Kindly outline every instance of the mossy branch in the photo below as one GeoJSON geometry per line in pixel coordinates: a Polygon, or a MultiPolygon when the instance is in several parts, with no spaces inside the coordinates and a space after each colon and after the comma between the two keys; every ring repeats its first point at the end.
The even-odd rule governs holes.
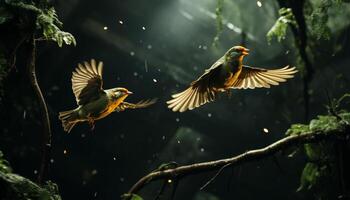
{"type": "Polygon", "coordinates": [[[214,180],[220,172],[225,168],[230,166],[231,167],[238,166],[248,162],[254,161],[268,157],[273,155],[278,152],[286,150],[294,146],[299,146],[305,144],[314,143],[318,143],[323,141],[336,140],[348,140],[350,136],[350,128],[347,124],[338,129],[334,129],[327,131],[322,130],[310,131],[303,132],[296,134],[292,134],[273,143],[263,148],[248,151],[239,155],[229,158],[206,162],[192,164],[159,171],[155,171],[148,174],[137,181],[131,188],[128,192],[126,196],[136,194],[149,183],[158,180],[178,180],[186,176],[202,173],[213,171],[218,171],[213,178],[208,183],[214,180]]]}

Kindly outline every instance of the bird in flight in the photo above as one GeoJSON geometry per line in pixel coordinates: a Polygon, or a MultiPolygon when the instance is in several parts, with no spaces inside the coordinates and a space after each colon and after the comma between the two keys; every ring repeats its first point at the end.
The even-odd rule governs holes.
{"type": "Polygon", "coordinates": [[[279,85],[280,81],[285,83],[286,79],[293,78],[295,73],[297,72],[296,68],[287,66],[279,69],[266,69],[247,66],[242,63],[244,56],[249,55],[249,49],[242,46],[235,46],[231,48],[218,60],[197,79],[191,83],[189,88],[179,93],[172,95],[172,99],[167,102],[169,108],[176,112],[183,112],[187,110],[191,110],[209,102],[213,102],[219,92],[227,92],[231,89],[239,89],[270,88],[271,85],[279,85]]]}
{"type": "Polygon", "coordinates": [[[157,99],[143,100],[135,104],[124,101],[129,95],[133,93],[125,88],[119,87],[104,90],[102,86],[103,84],[102,74],[103,66],[102,62],[95,63],[97,62],[92,58],[90,62],[84,62],[84,64],[78,64],[78,66],[73,73],[71,80],[72,82],[72,87],[78,106],[76,109],[60,112],[59,113],[59,118],[62,122],[62,125],[65,131],[69,133],[77,122],[88,122],[93,130],[95,121],[103,118],[114,112],[120,112],[129,109],[145,108],[155,103],[157,99]]]}

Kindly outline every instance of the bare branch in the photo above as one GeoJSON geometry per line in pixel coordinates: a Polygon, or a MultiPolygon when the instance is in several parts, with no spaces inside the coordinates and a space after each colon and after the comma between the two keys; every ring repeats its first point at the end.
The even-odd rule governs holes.
{"type": "Polygon", "coordinates": [[[219,175],[222,170],[228,166],[238,166],[244,163],[261,159],[266,157],[271,156],[278,152],[283,151],[293,146],[300,145],[308,143],[314,143],[327,140],[338,139],[348,139],[350,135],[350,130],[349,126],[345,126],[345,129],[341,130],[325,132],[318,131],[314,132],[308,132],[302,133],[298,135],[292,135],[281,139],[263,148],[248,151],[239,155],[229,158],[206,162],[192,164],[190,165],[180,166],[175,168],[157,171],[152,172],[147,175],[143,177],[136,183],[132,187],[128,192],[128,194],[136,194],[145,186],[150,182],[162,179],[164,180],[171,179],[178,180],[186,176],[212,171],[219,170],[213,178],[209,180],[205,186],[211,182],[219,175]]]}

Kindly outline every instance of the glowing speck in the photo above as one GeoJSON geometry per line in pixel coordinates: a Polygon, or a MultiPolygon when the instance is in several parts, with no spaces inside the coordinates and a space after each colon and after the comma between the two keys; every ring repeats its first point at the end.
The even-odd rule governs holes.
{"type": "Polygon", "coordinates": [[[136,72],[133,73],[134,76],[138,76],[138,73],[136,72]]]}
{"type": "Polygon", "coordinates": [[[147,47],[147,49],[152,49],[152,45],[149,44],[147,47]]]}
{"type": "Polygon", "coordinates": [[[130,54],[132,56],[136,55],[135,54],[135,52],[131,51],[130,54]]]}
{"type": "Polygon", "coordinates": [[[157,80],[155,79],[152,80],[154,81],[152,82],[157,83],[157,80]]]}
{"type": "Polygon", "coordinates": [[[66,154],[69,152],[66,150],[64,150],[63,153],[66,154]]]}
{"type": "Polygon", "coordinates": [[[181,143],[179,139],[177,142],[179,145],[181,143]]]}
{"type": "Polygon", "coordinates": [[[199,141],[202,139],[199,137],[197,137],[196,140],[199,141]]]}
{"type": "Polygon", "coordinates": [[[92,173],[90,174],[95,175],[99,172],[95,169],[90,172],[92,173]]]}
{"type": "Polygon", "coordinates": [[[119,24],[123,24],[123,21],[121,20],[119,20],[119,24]]]}
{"type": "Polygon", "coordinates": [[[142,29],[145,30],[147,29],[143,26],[142,29]]]}
{"type": "Polygon", "coordinates": [[[208,116],[209,118],[213,116],[212,115],[211,113],[208,113],[208,116]]]}
{"type": "Polygon", "coordinates": [[[97,192],[95,192],[94,195],[94,197],[97,197],[97,192]]]}
{"type": "Polygon", "coordinates": [[[169,183],[172,183],[172,180],[170,179],[169,178],[167,182],[169,183]]]}
{"type": "Polygon", "coordinates": [[[203,50],[207,50],[207,46],[205,44],[203,47],[203,50]]]}
{"type": "Polygon", "coordinates": [[[204,152],[204,148],[201,148],[200,151],[203,152],[204,152]]]}
{"type": "Polygon", "coordinates": [[[124,182],[125,179],[122,177],[120,179],[121,182],[124,182]]]}
{"type": "Polygon", "coordinates": [[[162,140],[165,140],[166,138],[167,137],[163,135],[162,138],[162,140]]]}
{"type": "Polygon", "coordinates": [[[116,159],[116,157],[113,157],[114,162],[116,159]]]}
{"type": "Polygon", "coordinates": [[[257,1],[257,5],[258,7],[262,7],[262,5],[261,1],[257,1]]]}
{"type": "Polygon", "coordinates": [[[263,128],[263,132],[265,133],[269,133],[269,130],[267,128],[263,128]]]}
{"type": "Polygon", "coordinates": [[[84,138],[85,138],[86,135],[85,134],[81,134],[81,137],[84,138]]]}
{"type": "Polygon", "coordinates": [[[201,49],[202,47],[202,45],[199,45],[198,48],[201,49]]]}
{"type": "Polygon", "coordinates": [[[50,159],[50,163],[54,163],[54,159],[50,159]]]}
{"type": "Polygon", "coordinates": [[[104,25],[103,30],[108,30],[108,28],[109,27],[105,26],[104,25]]]}
{"type": "Polygon", "coordinates": [[[177,123],[178,122],[181,120],[178,118],[175,119],[177,123]]]}
{"type": "Polygon", "coordinates": [[[38,174],[38,171],[36,170],[34,170],[34,174],[38,174]]]}

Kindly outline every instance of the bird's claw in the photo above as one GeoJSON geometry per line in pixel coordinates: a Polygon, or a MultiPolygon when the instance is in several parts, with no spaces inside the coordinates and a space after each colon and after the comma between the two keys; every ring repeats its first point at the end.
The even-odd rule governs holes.
{"type": "Polygon", "coordinates": [[[94,120],[93,119],[89,119],[88,122],[90,126],[92,132],[94,130],[95,126],[94,120]]]}

